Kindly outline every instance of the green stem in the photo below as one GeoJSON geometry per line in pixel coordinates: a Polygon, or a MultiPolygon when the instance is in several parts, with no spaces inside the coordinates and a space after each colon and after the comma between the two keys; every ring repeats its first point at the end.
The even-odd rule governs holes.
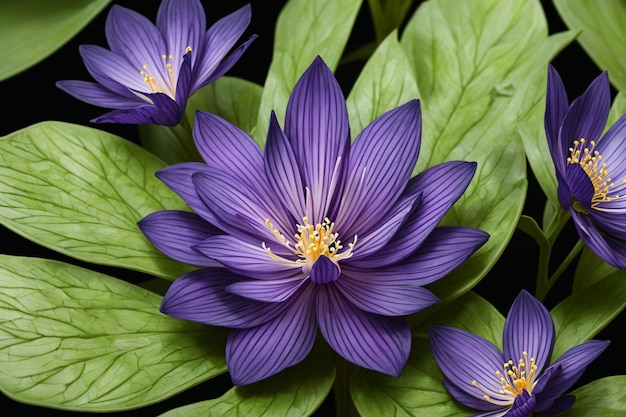
{"type": "Polygon", "coordinates": [[[554,273],[548,278],[542,281],[538,280],[537,285],[536,298],[541,301],[543,301],[553,285],[557,282],[559,278],[584,247],[584,243],[579,239],[575,245],[554,273]]]}
{"type": "Polygon", "coordinates": [[[352,400],[349,390],[350,379],[353,366],[344,359],[337,356],[336,365],[336,375],[333,389],[335,400],[336,417],[359,417],[359,414],[352,400]]]}

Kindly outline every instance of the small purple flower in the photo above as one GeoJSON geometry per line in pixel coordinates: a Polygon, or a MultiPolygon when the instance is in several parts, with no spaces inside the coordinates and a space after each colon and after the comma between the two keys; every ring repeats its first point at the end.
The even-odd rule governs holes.
{"type": "Polygon", "coordinates": [[[461,227],[434,227],[469,185],[477,164],[457,160],[437,165],[410,179],[419,152],[421,132],[420,104],[416,99],[382,115],[362,131],[351,146],[346,104],[336,79],[319,56],[297,82],[288,102],[284,132],[272,112],[264,154],[246,133],[215,115],[197,112],[193,135],[206,164],[184,163],[165,168],[156,174],[197,212],[160,211],[143,218],[138,226],[155,246],[174,259],[204,267],[179,278],[172,284],[163,301],[161,311],[175,317],[234,329],[227,340],[226,357],[234,384],[241,385],[261,380],[303,360],[310,353],[318,329],[332,348],[355,365],[399,376],[409,356],[411,338],[408,324],[402,316],[422,310],[439,300],[422,286],[439,279],[468,258],[489,238],[484,231],[461,227]]]}
{"type": "Polygon", "coordinates": [[[626,117],[622,117],[600,138],[606,124],[610,107],[610,92],[607,72],[597,77],[582,95],[569,105],[567,95],[560,76],[554,68],[549,66],[548,77],[545,122],[545,128],[551,155],[555,166],[558,183],[558,199],[563,209],[570,212],[580,238],[598,257],[615,267],[626,268],[626,246],[621,240],[626,239],[626,146],[626,117]]]}
{"type": "Polygon", "coordinates": [[[74,80],[58,81],[57,86],[78,99],[94,105],[115,110],[96,118],[91,122],[104,123],[175,125],[179,123],[184,113],[188,97],[202,87],[212,82],[224,74],[237,62],[256,35],[240,46],[229,57],[225,56],[240,37],[250,22],[251,8],[247,5],[220,20],[207,30],[205,12],[199,0],[163,0],[158,10],[156,25],[136,12],[117,5],[112,7],[107,18],[105,31],[110,50],[94,45],[82,45],[79,49],[87,70],[98,83],[74,80]]]}
{"type": "Polygon", "coordinates": [[[600,355],[608,345],[609,341],[592,340],[570,349],[549,366],[554,345],[555,331],[552,319],[546,308],[528,292],[522,291],[515,300],[506,318],[503,335],[504,354],[489,341],[461,329],[439,326],[430,329],[430,344],[435,359],[444,376],[444,382],[449,392],[457,401],[480,412],[471,416],[478,417],[523,417],[531,415],[538,417],[555,415],[569,409],[576,399],[573,395],[562,396],[582,374],[588,364],[600,355]]]}

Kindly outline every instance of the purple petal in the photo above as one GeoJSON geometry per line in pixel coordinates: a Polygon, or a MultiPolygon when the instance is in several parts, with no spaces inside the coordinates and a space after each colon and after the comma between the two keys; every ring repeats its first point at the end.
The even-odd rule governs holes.
{"type": "Polygon", "coordinates": [[[543,402],[550,401],[559,396],[571,388],[574,383],[578,380],[588,365],[598,357],[608,346],[610,342],[608,341],[591,340],[568,350],[556,361],[551,365],[549,369],[560,367],[562,372],[557,373],[555,377],[551,378],[548,384],[539,392],[535,392],[538,398],[538,409],[543,409],[543,402]]]}
{"type": "Polygon", "coordinates": [[[196,113],[193,131],[193,135],[196,146],[202,157],[210,167],[229,172],[247,185],[259,188],[267,188],[264,176],[259,174],[263,172],[263,155],[257,144],[244,132],[239,128],[218,116],[209,113],[198,111],[196,113]]]}
{"type": "MultiPolygon", "coordinates": [[[[218,67],[228,52],[235,44],[250,23],[251,15],[251,6],[248,4],[236,11],[222,18],[210,27],[204,36],[202,47],[198,52],[193,68],[194,77],[192,84],[192,93],[216,79],[215,75],[218,71],[218,67]]],[[[240,57],[250,44],[257,36],[253,36],[244,46],[239,47],[236,59],[231,60],[227,69],[223,70],[222,74],[226,72],[240,57]]]]}
{"type": "Polygon", "coordinates": [[[569,143],[560,143],[559,138],[559,133],[561,125],[567,113],[569,104],[566,91],[562,81],[556,69],[550,64],[548,70],[546,103],[544,123],[549,149],[557,171],[564,172],[567,150],[569,143]]]}
{"type": "Polygon", "coordinates": [[[590,210],[593,197],[595,192],[594,187],[589,177],[583,168],[578,164],[568,164],[565,168],[566,181],[571,194],[570,200],[572,197],[586,209],[590,210]]]}
{"type": "Polygon", "coordinates": [[[238,61],[244,53],[252,43],[258,36],[253,34],[248,40],[241,45],[225,58],[222,61],[214,70],[209,77],[204,80],[198,87],[198,89],[203,87],[214,81],[222,76],[232,68],[238,61]]]}
{"type": "Polygon", "coordinates": [[[626,115],[622,115],[612,126],[598,143],[595,148],[599,153],[607,164],[610,175],[615,180],[624,178],[626,174],[626,165],[623,156],[626,151],[626,115]]]}
{"type": "Polygon", "coordinates": [[[348,156],[350,139],[347,110],[342,92],[331,71],[320,57],[317,57],[295,85],[288,102],[286,111],[285,132],[291,143],[303,179],[309,190],[308,201],[312,211],[307,214],[312,224],[321,223],[327,215],[332,217],[333,209],[331,202],[338,199],[336,191],[342,182],[342,175],[335,170],[338,158],[346,159],[348,156]]]}
{"type": "Polygon", "coordinates": [[[575,210],[570,210],[575,226],[579,236],[584,243],[588,247],[600,258],[611,265],[617,268],[626,268],[626,245],[619,241],[608,236],[601,234],[592,221],[590,216],[575,210]]]}
{"type": "Polygon", "coordinates": [[[178,78],[176,84],[176,91],[175,93],[176,101],[183,114],[190,94],[191,72],[191,52],[188,52],[183,58],[178,74],[178,78]]]}
{"type": "Polygon", "coordinates": [[[241,181],[236,174],[231,174],[230,170],[226,171],[207,167],[204,171],[196,173],[192,176],[192,180],[199,196],[211,212],[215,213],[216,218],[213,224],[228,233],[252,244],[260,244],[264,241],[268,243],[273,242],[282,247],[280,241],[267,221],[289,240],[295,227],[282,208],[275,207],[276,202],[261,189],[251,187],[241,181]]]}
{"type": "Polygon", "coordinates": [[[234,385],[243,385],[255,382],[273,375],[282,370],[298,363],[306,357],[312,348],[316,333],[316,324],[313,303],[314,299],[311,286],[306,286],[287,303],[282,313],[263,325],[250,329],[232,331],[229,336],[226,348],[226,358],[234,385]]]}
{"type": "Polygon", "coordinates": [[[568,184],[565,181],[562,174],[557,169],[556,174],[558,185],[557,194],[559,202],[563,210],[568,211],[572,207],[573,201],[573,194],[570,189],[568,184]]]}
{"type": "Polygon", "coordinates": [[[326,256],[322,255],[317,260],[313,265],[310,272],[310,277],[311,281],[317,284],[327,284],[335,281],[340,277],[341,272],[338,266],[334,263],[326,256]]]}
{"type": "Polygon", "coordinates": [[[468,417],[501,417],[505,416],[508,411],[508,409],[503,410],[499,408],[498,410],[486,412],[476,413],[468,417]]]}
{"type": "Polygon", "coordinates": [[[106,114],[93,119],[92,122],[97,123],[139,124],[153,124],[158,125],[173,126],[179,123],[182,117],[183,113],[177,102],[171,99],[168,95],[159,93],[145,95],[154,103],[153,105],[146,103],[146,105],[132,109],[115,110],[106,114]]]}
{"type": "Polygon", "coordinates": [[[515,397],[514,403],[507,413],[507,417],[527,417],[531,415],[535,407],[536,403],[536,397],[531,395],[526,391],[524,389],[523,393],[515,397]]]}
{"type": "Polygon", "coordinates": [[[271,320],[284,309],[281,304],[273,303],[266,303],[248,299],[225,291],[226,287],[242,279],[224,268],[204,268],[186,274],[177,279],[169,288],[162,302],[160,311],[170,316],[206,324],[234,328],[247,328],[260,325],[271,320]]]}
{"type": "Polygon", "coordinates": [[[137,72],[144,71],[157,80],[160,85],[165,87],[170,85],[170,79],[165,60],[161,57],[168,52],[162,36],[156,26],[145,17],[135,11],[113,4],[108,15],[105,26],[105,32],[108,43],[112,52],[125,57],[137,72]]]}
{"type": "Polygon", "coordinates": [[[351,276],[344,274],[341,279],[337,281],[336,285],[348,301],[355,305],[359,309],[386,316],[401,316],[411,314],[438,303],[439,299],[426,289],[415,285],[400,285],[392,283],[387,283],[383,281],[372,282],[363,277],[356,279],[351,278],[351,276]]]}
{"type": "Polygon", "coordinates": [[[282,279],[262,280],[243,281],[232,284],[226,288],[227,291],[253,300],[268,302],[281,302],[285,301],[291,297],[306,281],[305,277],[300,276],[295,278],[282,279]]]}
{"type": "Polygon", "coordinates": [[[114,93],[98,84],[91,82],[72,80],[66,80],[55,83],[57,87],[76,98],[84,102],[97,106],[107,108],[130,109],[149,104],[136,96],[132,98],[127,97],[114,93]]]}
{"type": "Polygon", "coordinates": [[[539,375],[543,370],[545,366],[550,360],[554,344],[555,330],[552,319],[547,309],[536,299],[526,291],[522,290],[515,300],[508,313],[505,322],[503,336],[504,357],[507,361],[511,360],[516,363],[525,357],[523,352],[527,352],[528,358],[534,358],[539,375]]]}
{"type": "Polygon", "coordinates": [[[485,413],[472,414],[471,417],[484,416],[495,416],[504,415],[508,409],[509,406],[503,406],[490,403],[483,398],[476,398],[457,386],[444,376],[444,385],[452,397],[462,404],[477,410],[491,410],[485,413]]]}
{"type": "Polygon", "coordinates": [[[342,263],[342,269],[344,274],[355,280],[371,282],[372,284],[381,285],[385,284],[422,286],[435,281],[446,275],[467,259],[488,240],[489,235],[481,230],[452,226],[436,227],[422,245],[414,254],[397,264],[379,268],[367,259],[360,260],[353,265],[348,259],[342,263]]]}
{"type": "Polygon", "coordinates": [[[447,212],[463,193],[469,184],[474,174],[477,163],[461,161],[450,161],[429,168],[410,180],[402,198],[409,198],[413,194],[421,193],[420,203],[414,205],[414,209],[398,231],[388,243],[379,251],[373,254],[365,261],[369,264],[380,267],[397,263],[411,254],[420,246],[447,212]]]}
{"type": "Polygon", "coordinates": [[[171,63],[175,75],[183,63],[183,57],[187,52],[188,46],[194,55],[197,55],[202,46],[204,36],[206,29],[206,18],[204,10],[199,0],[163,0],[160,5],[157,13],[156,24],[164,38],[166,49],[162,53],[172,56],[171,63]]]}
{"type": "Polygon", "coordinates": [[[626,239],[626,219],[623,213],[598,211],[592,209],[587,212],[591,218],[593,223],[601,230],[609,235],[618,239],[626,239]]]}
{"type": "Polygon", "coordinates": [[[138,69],[130,64],[125,58],[113,53],[105,48],[93,45],[80,45],[79,50],[80,54],[87,69],[94,79],[108,89],[116,93],[129,98],[138,98],[131,90],[135,90],[145,93],[150,93],[152,92],[148,87],[138,69]]]}
{"type": "Polygon", "coordinates": [[[420,145],[421,126],[420,105],[418,100],[413,100],[404,105],[383,114],[366,127],[356,138],[351,150],[349,172],[342,203],[335,220],[342,235],[367,234],[394,204],[406,186],[417,159],[420,145]]]}
{"type": "Polygon", "coordinates": [[[192,181],[193,174],[207,170],[208,168],[205,164],[194,162],[187,162],[169,166],[158,171],[154,174],[177,194],[199,215],[210,223],[215,224],[216,220],[215,214],[208,209],[197,193],[194,185],[192,181]]]}
{"type": "MultiPolygon", "coordinates": [[[[546,417],[558,415],[566,411],[572,407],[575,401],[576,397],[573,395],[568,395],[555,399],[549,407],[549,408],[544,411],[535,412],[532,417],[546,417]]],[[[538,407],[536,405],[536,410],[538,407]]]]}
{"type": "Polygon", "coordinates": [[[411,343],[411,339],[409,326],[403,318],[382,316],[360,310],[347,301],[332,284],[318,285],[317,317],[321,333],[332,348],[348,361],[365,368],[374,370],[394,376],[400,375],[409,355],[411,343]]]}
{"type": "Polygon", "coordinates": [[[271,112],[267,141],[265,145],[265,154],[264,163],[266,176],[273,191],[293,217],[299,221],[305,214],[305,205],[304,188],[297,164],[294,152],[286,136],[280,128],[274,112],[271,112]]]}
{"type": "Polygon", "coordinates": [[[220,231],[195,214],[181,211],[167,210],[152,213],[142,219],[137,224],[146,237],[154,246],[169,257],[181,262],[198,266],[208,266],[219,267],[219,263],[196,252],[192,247],[202,241],[210,237],[222,233],[220,231]]]}
{"type": "Polygon", "coordinates": [[[595,79],[581,96],[572,103],[562,125],[562,129],[560,135],[561,140],[562,158],[566,158],[568,153],[567,149],[572,146],[573,141],[583,138],[589,143],[593,141],[597,142],[606,124],[610,107],[610,91],[608,79],[608,75],[605,71],[595,79]]]}
{"type": "MultiPolygon", "coordinates": [[[[482,338],[464,330],[441,326],[430,327],[429,333],[431,349],[437,363],[445,378],[469,395],[485,402],[485,406],[481,409],[487,411],[493,410],[493,405],[484,400],[484,395],[488,395],[493,399],[503,402],[503,406],[512,399],[508,396],[500,393],[502,386],[495,371],[502,371],[504,362],[503,355],[493,344],[482,338]],[[477,386],[473,386],[472,381],[476,381],[477,386]]],[[[474,408],[476,404],[465,404],[474,408]]],[[[460,401],[464,398],[456,398],[460,401]]]]}

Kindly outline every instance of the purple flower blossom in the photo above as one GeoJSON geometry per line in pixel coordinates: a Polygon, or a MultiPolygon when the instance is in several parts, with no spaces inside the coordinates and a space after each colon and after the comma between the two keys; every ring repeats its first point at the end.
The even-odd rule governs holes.
{"type": "Polygon", "coordinates": [[[552,319],[546,308],[528,292],[522,291],[515,300],[506,318],[503,335],[504,354],[489,341],[461,329],[439,326],[430,329],[430,345],[436,361],[444,376],[444,382],[449,392],[457,401],[480,412],[471,416],[478,417],[523,417],[532,414],[536,417],[556,415],[570,408],[576,399],[573,395],[562,396],[579,378],[588,364],[601,354],[610,342],[592,340],[572,348],[549,366],[554,345],[555,331],[552,319]]]}
{"type": "Polygon", "coordinates": [[[214,81],[228,71],[238,60],[257,35],[252,36],[249,40],[237,48],[229,57],[225,56],[248,26],[251,15],[250,5],[246,6],[220,20],[207,30],[205,12],[199,0],[163,0],[158,10],[156,25],[138,13],[117,5],[112,7],[107,18],[105,31],[110,50],[94,45],[81,45],[80,52],[87,70],[98,83],[74,80],[58,81],[57,86],[78,99],[94,105],[115,110],[91,120],[100,123],[105,122],[135,124],[177,125],[184,113],[188,97],[202,87],[214,81]]]}
{"type": "Polygon", "coordinates": [[[569,105],[567,95],[560,76],[554,68],[549,66],[548,77],[545,122],[545,128],[551,155],[555,166],[558,183],[558,199],[563,209],[570,212],[580,238],[595,254],[608,263],[619,268],[626,268],[626,246],[621,240],[626,239],[626,148],[626,117],[622,117],[600,138],[606,124],[610,107],[610,94],[608,76],[606,72],[597,77],[582,95],[569,105]]]}
{"type": "Polygon", "coordinates": [[[359,366],[398,376],[409,355],[411,340],[409,326],[402,316],[422,310],[439,300],[422,286],[439,279],[472,255],[489,237],[484,231],[461,227],[434,227],[465,190],[475,171],[476,163],[454,161],[437,165],[410,179],[419,152],[421,131],[420,105],[417,99],[384,114],[362,131],[351,146],[346,104],[336,79],[319,56],[297,82],[288,102],[284,132],[272,112],[264,154],[246,133],[215,115],[197,112],[193,135],[206,164],[184,163],[165,168],[156,174],[197,212],[160,211],[143,218],[138,226],[155,246],[174,259],[203,267],[176,279],[165,296],[160,311],[175,317],[234,329],[227,340],[226,357],[234,384],[241,385],[261,380],[303,360],[310,353],[318,328],[330,346],[344,358],[359,366]]]}

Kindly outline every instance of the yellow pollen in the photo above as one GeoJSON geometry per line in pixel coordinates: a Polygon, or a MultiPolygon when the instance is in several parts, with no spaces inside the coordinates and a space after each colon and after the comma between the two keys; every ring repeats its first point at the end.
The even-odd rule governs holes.
{"type": "MultiPolygon", "coordinates": [[[[150,92],[153,93],[165,93],[173,99],[175,98],[177,80],[175,77],[173,65],[172,66],[173,55],[162,54],[161,58],[165,63],[165,68],[168,75],[167,79],[162,79],[160,80],[147,72],[148,68],[147,64],[142,65],[143,70],[140,73],[150,92]]],[[[191,47],[187,46],[185,51],[187,52],[191,51],[191,47]]]]}
{"type": "MultiPolygon", "coordinates": [[[[623,197],[617,194],[611,195],[611,188],[615,186],[609,175],[606,162],[603,162],[602,157],[599,152],[594,150],[596,145],[595,141],[589,141],[589,147],[586,146],[586,140],[582,138],[579,140],[575,140],[569,150],[570,155],[567,159],[567,164],[577,164],[581,166],[591,181],[594,188],[594,194],[591,201],[591,207],[597,210],[600,203],[610,202],[623,197]]],[[[584,211],[581,204],[575,201],[574,208],[580,211],[584,211]]],[[[626,184],[626,178],[621,182],[626,184]]]]}
{"type": "Polygon", "coordinates": [[[282,262],[294,263],[302,266],[307,273],[320,256],[325,256],[336,264],[340,261],[348,258],[352,256],[352,251],[357,241],[357,236],[355,235],[352,242],[348,244],[348,249],[341,251],[344,247],[338,237],[338,233],[334,232],[335,224],[327,218],[321,223],[314,225],[310,224],[307,216],[304,216],[301,224],[296,225],[297,232],[293,236],[296,245],[292,245],[290,241],[274,227],[273,223],[268,219],[265,220],[266,225],[272,232],[277,241],[279,242],[297,256],[298,260],[290,261],[276,255],[264,244],[262,245],[272,259],[282,262]]]}

